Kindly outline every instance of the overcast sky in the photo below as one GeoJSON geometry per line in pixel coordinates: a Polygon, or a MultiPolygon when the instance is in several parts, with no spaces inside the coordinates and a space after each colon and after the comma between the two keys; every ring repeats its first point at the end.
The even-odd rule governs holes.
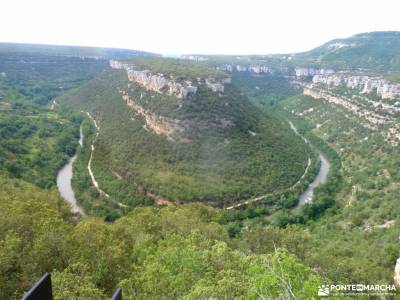
{"type": "Polygon", "coordinates": [[[109,1],[95,0],[0,0],[0,41],[116,47],[144,50],[167,54],[201,53],[214,54],[259,54],[296,52],[308,50],[334,38],[346,37],[357,33],[381,30],[400,30],[400,0],[394,0],[229,0],[115,0],[109,1]]]}

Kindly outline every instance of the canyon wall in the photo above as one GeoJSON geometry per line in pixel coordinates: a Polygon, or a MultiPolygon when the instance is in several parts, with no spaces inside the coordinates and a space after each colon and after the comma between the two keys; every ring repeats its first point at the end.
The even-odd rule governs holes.
{"type": "Polygon", "coordinates": [[[175,141],[184,130],[180,120],[159,116],[154,113],[148,111],[138,104],[132,99],[129,96],[126,92],[122,91],[122,99],[126,102],[127,106],[134,110],[137,114],[143,117],[145,122],[145,129],[150,130],[154,132],[159,135],[163,135],[167,137],[167,139],[171,141],[175,141]]]}
{"type": "MultiPolygon", "coordinates": [[[[129,81],[136,83],[142,86],[147,90],[166,94],[182,99],[190,98],[196,94],[198,87],[194,85],[190,80],[176,80],[167,75],[161,74],[153,74],[147,70],[136,70],[134,66],[129,64],[114,60],[110,60],[110,67],[116,69],[124,69],[126,70],[129,81]]],[[[206,86],[214,92],[220,93],[224,93],[224,83],[230,83],[229,77],[221,82],[213,78],[203,78],[205,79],[198,78],[196,83],[200,85],[202,84],[206,86]]]]}
{"type": "Polygon", "coordinates": [[[376,91],[377,95],[384,99],[394,99],[400,96],[400,84],[391,83],[384,79],[380,77],[374,77],[357,75],[337,74],[319,74],[313,76],[312,83],[324,84],[330,86],[339,86],[343,85],[349,88],[356,89],[360,90],[361,93],[371,93],[376,91]]]}
{"type": "Polygon", "coordinates": [[[243,65],[227,64],[223,64],[216,67],[219,70],[226,72],[231,72],[235,71],[240,72],[248,72],[258,74],[273,74],[274,72],[272,68],[270,66],[258,64],[243,65]]]}

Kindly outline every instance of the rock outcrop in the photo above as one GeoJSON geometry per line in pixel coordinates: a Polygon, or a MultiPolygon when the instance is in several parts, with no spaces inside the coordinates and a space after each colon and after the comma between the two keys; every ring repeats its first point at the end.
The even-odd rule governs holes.
{"type": "Polygon", "coordinates": [[[128,95],[128,93],[124,91],[120,91],[123,99],[128,107],[132,109],[135,113],[143,118],[145,123],[144,129],[166,137],[169,141],[176,142],[181,142],[185,143],[190,142],[187,132],[191,128],[203,129],[214,128],[225,128],[232,127],[235,125],[230,119],[220,118],[213,120],[200,120],[195,118],[191,119],[178,119],[161,116],[147,110],[136,101],[128,95]]]}
{"type": "Polygon", "coordinates": [[[349,88],[356,89],[360,90],[361,93],[370,93],[375,92],[383,99],[394,99],[400,97],[400,84],[391,83],[384,79],[379,77],[361,76],[356,76],[344,74],[317,74],[313,76],[312,82],[318,84],[324,84],[330,87],[334,86],[337,87],[343,85],[349,88]]]}
{"type": "MultiPolygon", "coordinates": [[[[197,91],[198,87],[194,85],[190,80],[177,80],[169,76],[162,74],[153,74],[147,70],[136,70],[134,66],[114,60],[110,60],[110,67],[116,69],[126,69],[128,80],[143,86],[146,90],[161,93],[165,93],[171,96],[174,96],[180,99],[186,99],[195,95],[197,91]]],[[[214,92],[220,93],[224,93],[224,84],[231,82],[228,80],[218,81],[213,78],[206,78],[204,79],[198,78],[197,83],[205,85],[214,92]]]]}
{"type": "Polygon", "coordinates": [[[324,69],[306,68],[296,68],[295,70],[295,74],[297,78],[303,78],[312,77],[316,75],[323,75],[334,74],[335,72],[334,70],[330,69],[324,69]]]}
{"type": "Polygon", "coordinates": [[[182,125],[180,120],[159,116],[146,110],[140,105],[130,98],[128,94],[122,91],[122,97],[125,102],[127,106],[134,110],[137,114],[143,117],[145,122],[145,129],[150,130],[154,132],[159,135],[163,135],[167,137],[167,139],[171,141],[175,141],[180,135],[184,131],[184,127],[182,125]]]}
{"type": "Polygon", "coordinates": [[[372,130],[379,130],[385,140],[393,146],[397,146],[400,142],[400,125],[396,123],[392,115],[392,114],[400,111],[400,109],[396,106],[374,101],[366,99],[361,103],[352,98],[341,95],[338,95],[331,91],[313,83],[302,83],[304,95],[310,96],[316,99],[322,99],[326,101],[342,107],[360,118],[360,122],[363,126],[372,130]],[[384,127],[379,127],[384,124],[384,127]]]}
{"type": "Polygon", "coordinates": [[[324,99],[329,102],[341,106],[350,111],[356,115],[365,119],[366,119],[373,128],[376,128],[376,125],[381,125],[390,123],[391,121],[389,117],[380,115],[378,114],[363,108],[364,107],[359,106],[350,99],[345,97],[332,94],[327,91],[320,90],[314,87],[310,86],[304,86],[304,95],[310,96],[316,99],[324,99]]]}
{"type": "Polygon", "coordinates": [[[206,79],[205,82],[208,88],[210,88],[212,91],[222,93],[224,92],[224,84],[217,82],[215,82],[209,79],[206,79]]]}
{"type": "Polygon", "coordinates": [[[208,59],[207,57],[196,55],[181,55],[181,57],[180,58],[185,60],[198,61],[207,61],[208,59]]]}
{"type": "Polygon", "coordinates": [[[156,75],[151,74],[148,70],[140,71],[135,70],[131,67],[127,67],[126,69],[129,81],[134,82],[139,84],[149,91],[162,92],[163,89],[166,89],[167,95],[174,96],[180,99],[185,99],[196,94],[197,90],[197,87],[192,85],[192,82],[189,81],[179,82],[169,79],[160,74],[156,75]]]}
{"type": "Polygon", "coordinates": [[[273,70],[270,66],[258,64],[244,65],[224,64],[217,66],[217,70],[221,70],[227,72],[231,72],[235,71],[240,72],[248,72],[258,74],[273,74],[273,70]]]}

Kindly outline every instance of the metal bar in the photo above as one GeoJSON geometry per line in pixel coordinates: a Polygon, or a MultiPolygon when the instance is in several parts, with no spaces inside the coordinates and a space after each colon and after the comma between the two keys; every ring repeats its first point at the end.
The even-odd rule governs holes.
{"type": "Polygon", "coordinates": [[[122,300],[122,292],[121,288],[117,288],[114,294],[111,299],[112,300],[122,300]]]}
{"type": "Polygon", "coordinates": [[[50,273],[47,273],[41,277],[32,287],[23,297],[21,300],[53,300],[52,291],[51,277],[50,273]]]}

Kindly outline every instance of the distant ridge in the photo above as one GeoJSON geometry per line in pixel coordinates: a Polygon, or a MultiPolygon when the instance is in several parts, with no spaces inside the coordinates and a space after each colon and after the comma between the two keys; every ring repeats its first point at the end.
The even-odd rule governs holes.
{"type": "Polygon", "coordinates": [[[345,38],[332,40],[310,51],[296,54],[293,55],[294,61],[297,65],[299,64],[308,65],[313,64],[320,65],[324,67],[341,68],[359,68],[375,70],[383,70],[387,71],[400,70],[400,31],[378,31],[374,32],[361,33],[345,38]]]}
{"type": "Polygon", "coordinates": [[[15,53],[48,55],[61,56],[83,57],[104,58],[126,58],[140,56],[160,56],[159,54],[143,51],[129,49],[111,48],[81,46],[52,45],[40,44],[11,43],[0,43],[0,53],[15,53]]]}

